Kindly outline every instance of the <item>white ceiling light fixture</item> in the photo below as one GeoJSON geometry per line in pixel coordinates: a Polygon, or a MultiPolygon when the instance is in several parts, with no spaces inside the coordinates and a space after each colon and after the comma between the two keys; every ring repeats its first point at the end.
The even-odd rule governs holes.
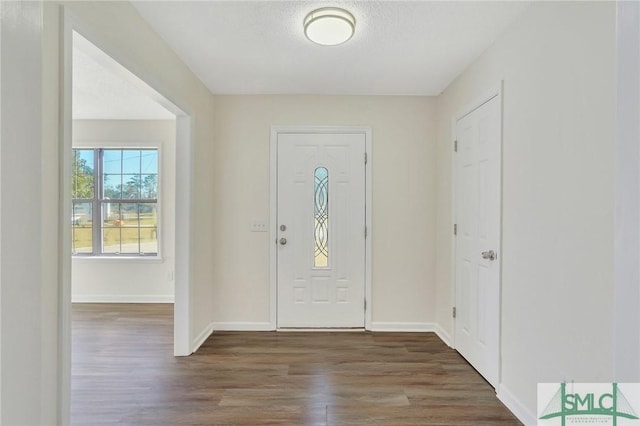
{"type": "Polygon", "coordinates": [[[341,44],[349,40],[353,35],[355,31],[355,19],[353,15],[347,11],[343,9],[331,7],[324,7],[311,12],[304,18],[304,31],[307,38],[316,44],[328,46],[337,45],[341,44]]]}

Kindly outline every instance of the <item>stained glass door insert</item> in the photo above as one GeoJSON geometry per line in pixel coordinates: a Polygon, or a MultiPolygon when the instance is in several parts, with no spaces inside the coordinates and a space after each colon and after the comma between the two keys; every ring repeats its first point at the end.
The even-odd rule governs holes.
{"type": "Polygon", "coordinates": [[[314,178],[314,267],[328,267],[329,253],[328,238],[329,234],[328,229],[328,220],[329,216],[328,205],[328,170],[324,167],[319,167],[315,169],[314,178]]]}

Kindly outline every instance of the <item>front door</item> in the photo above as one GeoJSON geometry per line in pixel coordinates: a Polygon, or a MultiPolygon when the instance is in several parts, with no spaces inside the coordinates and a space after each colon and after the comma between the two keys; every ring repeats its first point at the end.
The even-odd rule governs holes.
{"type": "Polygon", "coordinates": [[[491,99],[457,121],[456,126],[457,151],[456,158],[456,194],[455,199],[457,232],[455,261],[456,299],[455,344],[457,350],[495,387],[498,382],[499,360],[500,304],[500,265],[501,187],[501,104],[499,95],[491,99]]]}
{"type": "Polygon", "coordinates": [[[278,133],[277,141],[277,327],[325,328],[329,327],[364,328],[365,278],[365,135],[360,133],[346,134],[312,133],[278,133]]]}

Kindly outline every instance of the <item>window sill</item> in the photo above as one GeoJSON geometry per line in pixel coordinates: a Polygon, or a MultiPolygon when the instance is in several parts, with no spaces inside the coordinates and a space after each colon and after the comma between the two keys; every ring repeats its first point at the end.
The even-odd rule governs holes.
{"type": "Polygon", "coordinates": [[[72,261],[89,262],[111,262],[116,263],[120,262],[129,263],[134,263],[138,262],[143,263],[163,263],[164,259],[160,256],[128,256],[124,255],[116,256],[110,256],[106,255],[98,256],[92,256],[72,255],[72,261]]]}

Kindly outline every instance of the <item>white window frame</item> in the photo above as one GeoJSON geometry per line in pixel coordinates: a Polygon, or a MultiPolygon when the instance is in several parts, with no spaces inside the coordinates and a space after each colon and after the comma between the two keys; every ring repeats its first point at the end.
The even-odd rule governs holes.
{"type": "MultiPolygon", "coordinates": [[[[104,253],[71,253],[74,259],[122,259],[145,260],[158,261],[162,260],[162,236],[164,228],[163,224],[162,181],[164,173],[163,167],[162,148],[162,143],[158,141],[139,141],[122,143],[122,141],[78,141],[73,144],[72,150],[122,149],[126,150],[145,149],[153,149],[157,150],[158,158],[158,171],[157,194],[156,202],[157,204],[157,238],[158,244],[157,253],[151,254],[125,253],[126,254],[104,253]]],[[[94,229],[94,239],[96,234],[94,229]]]]}

